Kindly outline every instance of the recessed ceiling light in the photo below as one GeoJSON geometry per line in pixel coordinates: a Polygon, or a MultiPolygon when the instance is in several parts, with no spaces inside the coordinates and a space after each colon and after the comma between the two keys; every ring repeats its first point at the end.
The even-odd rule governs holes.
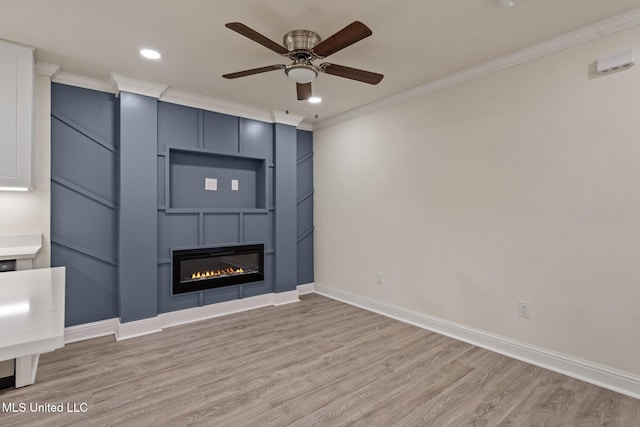
{"type": "Polygon", "coordinates": [[[140,53],[143,57],[150,59],[160,59],[162,55],[158,52],[154,50],[150,49],[142,49],[141,48],[140,53]]]}
{"type": "Polygon", "coordinates": [[[311,104],[312,103],[316,104],[321,102],[323,100],[319,97],[316,96],[308,98],[308,100],[311,104]]]}

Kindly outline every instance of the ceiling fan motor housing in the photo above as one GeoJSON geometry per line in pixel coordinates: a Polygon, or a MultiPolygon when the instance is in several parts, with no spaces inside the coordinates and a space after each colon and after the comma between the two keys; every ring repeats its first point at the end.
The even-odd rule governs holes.
{"type": "Polygon", "coordinates": [[[307,52],[313,49],[321,41],[321,37],[315,32],[307,30],[294,30],[285,34],[283,41],[284,47],[291,53],[295,53],[299,51],[303,51],[301,53],[307,52]]]}

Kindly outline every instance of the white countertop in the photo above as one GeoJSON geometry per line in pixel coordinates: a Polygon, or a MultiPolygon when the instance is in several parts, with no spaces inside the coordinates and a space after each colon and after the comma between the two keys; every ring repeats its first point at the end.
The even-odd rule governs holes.
{"type": "Polygon", "coordinates": [[[49,352],[64,345],[65,267],[49,268],[0,273],[0,361],[16,358],[27,355],[49,352]]]}
{"type": "Polygon", "coordinates": [[[12,259],[22,259],[35,258],[42,246],[42,234],[29,234],[27,235],[0,235],[0,261],[12,259]]]}
{"type": "Polygon", "coordinates": [[[41,246],[22,246],[20,247],[0,248],[0,260],[35,258],[35,257],[41,248],[41,246]]]}

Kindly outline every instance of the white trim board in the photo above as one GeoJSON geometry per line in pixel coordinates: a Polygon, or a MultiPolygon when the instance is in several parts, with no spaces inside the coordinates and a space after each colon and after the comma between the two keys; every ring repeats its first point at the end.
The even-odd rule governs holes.
{"type": "Polygon", "coordinates": [[[389,304],[358,296],[336,289],[315,284],[315,293],[352,305],[428,330],[465,342],[547,369],[639,399],[640,399],[640,376],[618,370],[539,347],[445,320],[389,304]]]}
{"type": "Polygon", "coordinates": [[[312,283],[303,284],[297,286],[298,293],[299,295],[303,295],[310,294],[315,292],[315,285],[312,281],[312,283]]]}
{"type": "Polygon", "coordinates": [[[182,310],[159,314],[158,316],[131,322],[121,323],[120,319],[116,318],[68,327],[65,328],[64,337],[65,344],[114,334],[118,341],[159,332],[166,328],[213,318],[268,306],[278,306],[296,302],[299,302],[299,293],[297,289],[292,291],[259,295],[252,297],[213,304],[182,310]]]}
{"type": "Polygon", "coordinates": [[[159,99],[163,93],[167,90],[168,85],[134,78],[120,74],[112,72],[109,77],[109,83],[117,89],[116,96],[118,96],[121,91],[128,92],[141,95],[159,99]]]}
{"type": "Polygon", "coordinates": [[[117,94],[117,89],[107,81],[62,71],[58,71],[52,78],[52,82],[87,89],[110,93],[117,94]]]}
{"type": "Polygon", "coordinates": [[[119,322],[117,318],[116,318],[67,327],[65,327],[64,334],[64,343],[66,344],[115,334],[117,330],[119,322]]]}
{"type": "Polygon", "coordinates": [[[159,99],[161,101],[225,114],[256,120],[267,122],[272,122],[272,112],[259,108],[233,102],[223,100],[180,90],[168,88],[159,99]]]}

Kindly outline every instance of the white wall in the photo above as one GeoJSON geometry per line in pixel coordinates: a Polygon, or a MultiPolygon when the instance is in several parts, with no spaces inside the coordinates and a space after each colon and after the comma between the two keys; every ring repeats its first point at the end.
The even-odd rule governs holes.
{"type": "Polygon", "coordinates": [[[14,192],[0,191],[0,234],[6,235],[19,234],[43,234],[43,246],[34,264],[36,268],[50,267],[50,159],[50,78],[36,73],[35,104],[35,151],[34,174],[34,190],[29,192],[14,192]]]}
{"type": "Polygon", "coordinates": [[[640,65],[604,76],[593,75],[595,58],[633,47],[640,49],[640,28],[636,27],[383,110],[314,132],[315,238],[315,284],[437,317],[634,374],[640,374],[640,267],[640,65]],[[516,300],[530,301],[532,318],[527,320],[516,317],[516,300]],[[376,272],[383,272],[384,285],[376,285],[376,272]]]}

